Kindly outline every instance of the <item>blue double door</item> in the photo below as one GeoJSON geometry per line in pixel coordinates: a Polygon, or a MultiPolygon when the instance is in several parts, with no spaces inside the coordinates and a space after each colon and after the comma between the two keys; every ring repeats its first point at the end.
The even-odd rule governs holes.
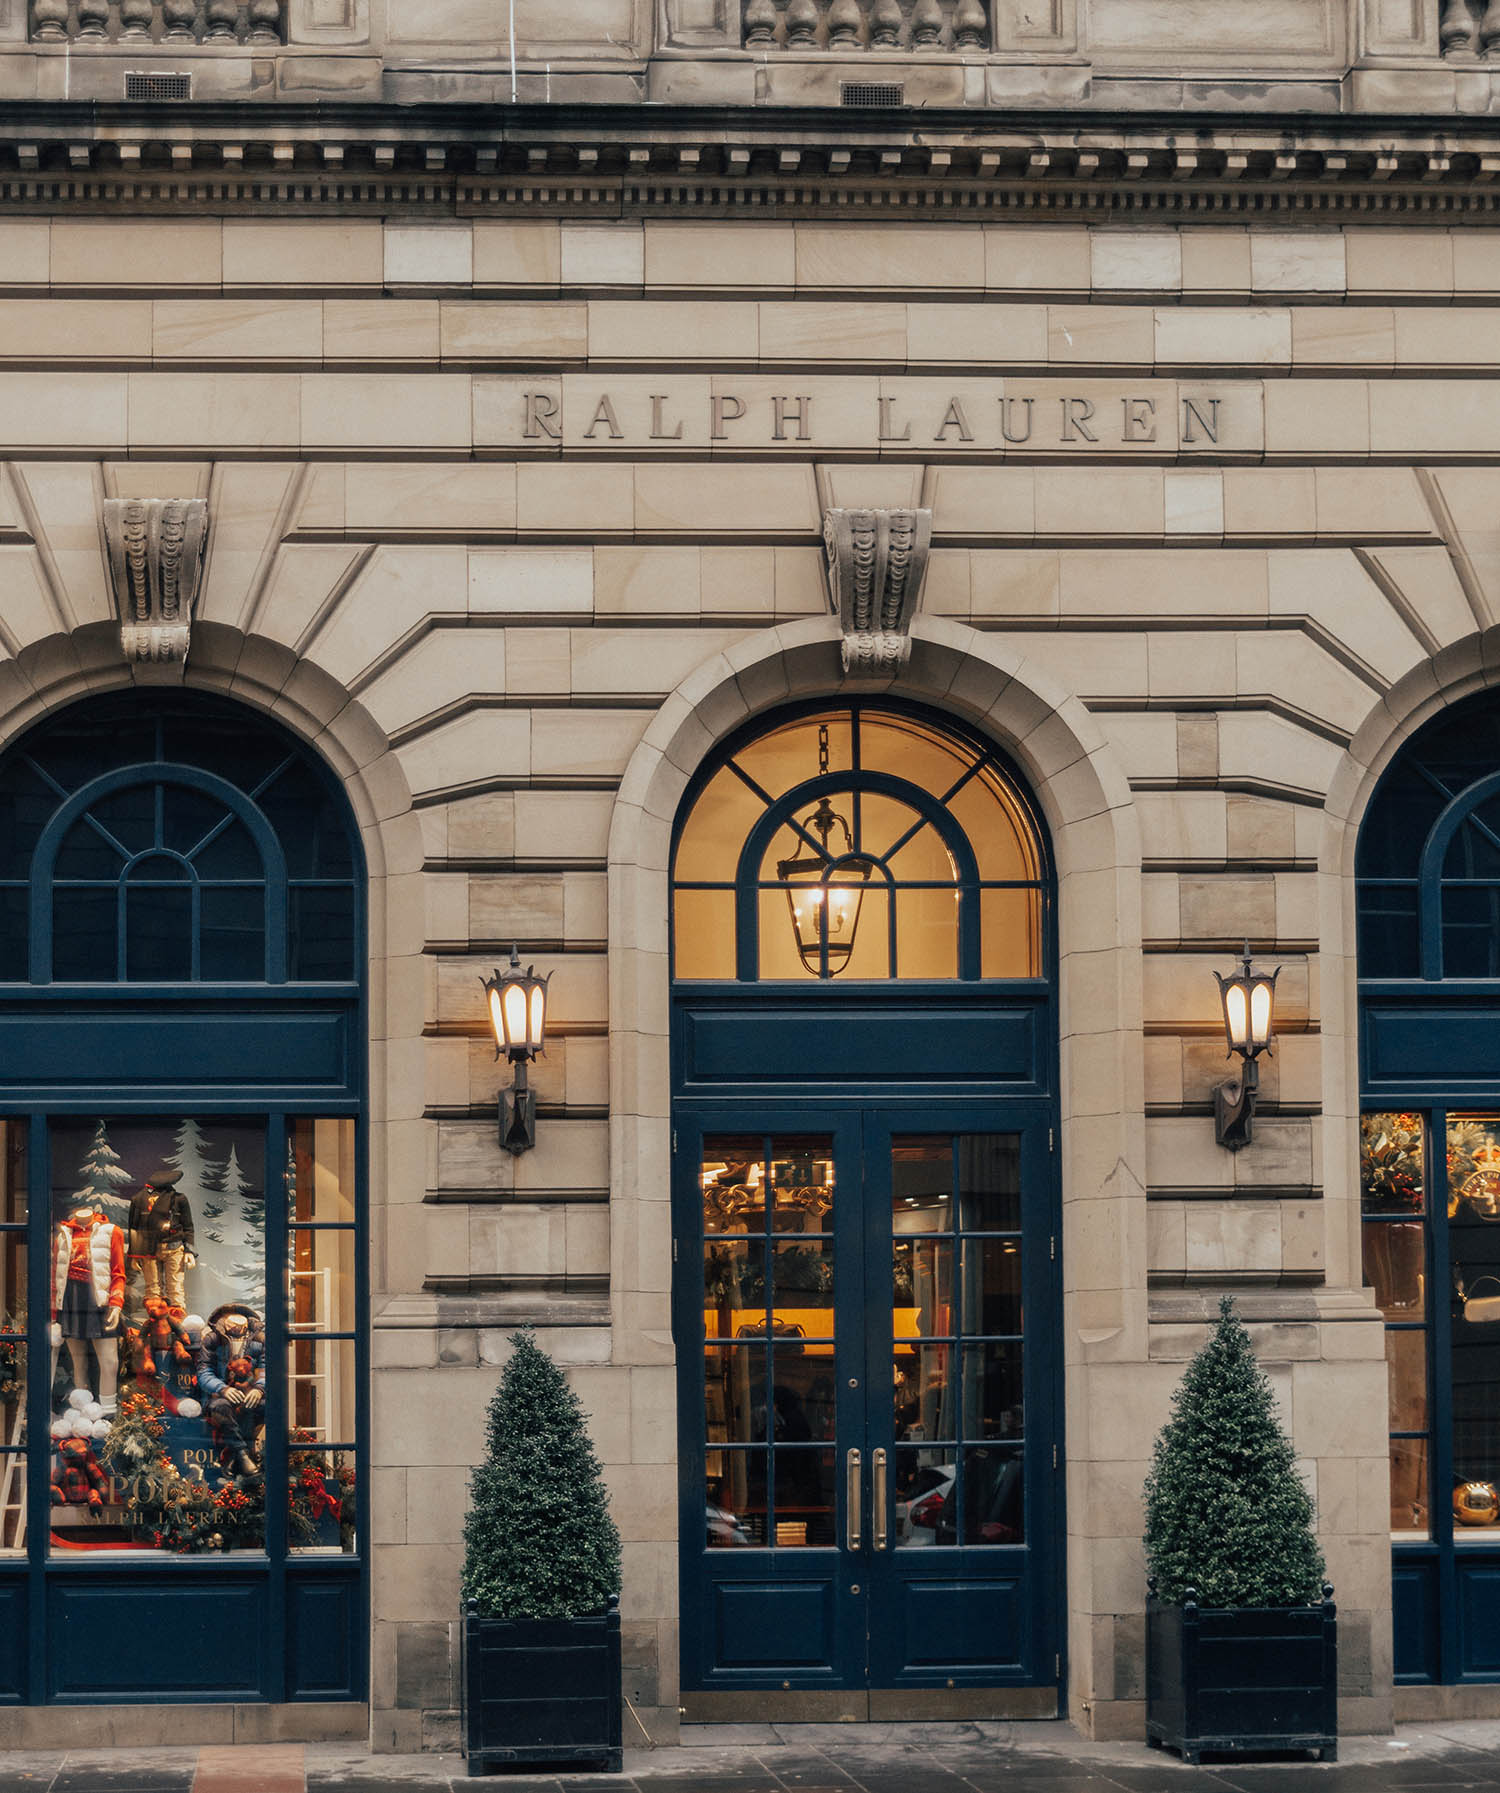
{"type": "Polygon", "coordinates": [[[1063,1478],[1059,1431],[1058,1274],[1050,1104],[1040,1099],[908,1103],[679,1103],[675,1116],[676,1330],[680,1370],[683,1704],[703,1716],[779,1708],[788,1716],[1053,1715],[1062,1679],[1059,1564],[1063,1478]]]}

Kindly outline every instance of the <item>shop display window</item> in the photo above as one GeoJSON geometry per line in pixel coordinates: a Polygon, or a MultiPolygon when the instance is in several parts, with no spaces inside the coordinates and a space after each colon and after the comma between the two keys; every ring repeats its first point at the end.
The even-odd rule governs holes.
{"type": "Polygon", "coordinates": [[[49,1517],[53,1555],[153,1549],[176,1554],[259,1551],[265,1547],[264,1455],[267,1419],[265,1122],[191,1117],[59,1119],[50,1122],[51,1228],[49,1233],[51,1509],[49,1517]]]}
{"type": "Polygon", "coordinates": [[[27,1349],[48,1353],[47,1412],[32,1433],[48,1446],[48,1553],[54,1558],[109,1560],[123,1554],[256,1555],[267,1550],[268,1432],[279,1427],[284,1444],[286,1548],[295,1555],[355,1551],[359,1384],[356,1306],[356,1127],[352,1118],[288,1120],[283,1204],[267,1202],[266,1117],[56,1117],[47,1125],[51,1191],[46,1264],[47,1312],[29,1325],[26,1283],[27,1122],[0,1122],[0,1555],[26,1550],[27,1349]],[[278,1322],[268,1313],[269,1280],[280,1273],[285,1291],[278,1322]],[[268,1230],[268,1206],[286,1215],[285,1235],[279,1246],[268,1230]]]}
{"type": "Polygon", "coordinates": [[[1494,1542],[1500,1511],[1500,1114],[1448,1114],[1446,1134],[1447,1251],[1451,1312],[1446,1378],[1452,1407],[1452,1459],[1455,1542],[1494,1542]]]}

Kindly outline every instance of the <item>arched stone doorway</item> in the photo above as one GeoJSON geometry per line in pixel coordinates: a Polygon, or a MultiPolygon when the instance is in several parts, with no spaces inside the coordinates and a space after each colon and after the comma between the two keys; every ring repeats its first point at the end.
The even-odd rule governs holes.
{"type": "Polygon", "coordinates": [[[726,1715],[783,1695],[786,1712],[844,1717],[1057,1711],[1061,1666],[1061,1356],[1053,882],[1046,836],[1021,780],[993,744],[951,720],[892,697],[814,702],[762,718],[732,737],[699,768],[680,811],[673,856],[673,1109],[684,1704],[726,1715]]]}

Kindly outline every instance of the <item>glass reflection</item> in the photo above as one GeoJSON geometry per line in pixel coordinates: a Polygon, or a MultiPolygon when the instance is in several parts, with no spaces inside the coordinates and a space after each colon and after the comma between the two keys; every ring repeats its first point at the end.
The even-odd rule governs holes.
{"type": "Polygon", "coordinates": [[[1392,1440],[1390,1453],[1391,1531],[1397,1535],[1428,1537],[1430,1529],[1428,1479],[1428,1441],[1422,1438],[1400,1438],[1392,1440]]]}
{"type": "Polygon", "coordinates": [[[966,1448],[963,1453],[962,1521],[963,1542],[972,1546],[1024,1543],[1023,1455],[1019,1449],[996,1450],[966,1448]]]}
{"type": "Polygon", "coordinates": [[[1386,1331],[1386,1355],[1389,1368],[1389,1429],[1393,1432],[1415,1432],[1425,1430],[1427,1422],[1426,1333],[1421,1330],[1390,1330],[1386,1331]]]}
{"type": "Polygon", "coordinates": [[[1019,1240],[966,1238],[963,1242],[963,1307],[966,1329],[981,1333],[1020,1335],[1022,1328],[1021,1252],[1019,1240]]]}
{"type": "Polygon", "coordinates": [[[897,1448],[893,1461],[894,1511],[894,1544],[899,1550],[930,1547],[940,1542],[940,1534],[953,1527],[951,1505],[956,1478],[956,1449],[897,1448]]]}
{"type": "Polygon", "coordinates": [[[1425,1316],[1425,1228],[1421,1221],[1366,1219],[1362,1224],[1364,1283],[1375,1291],[1376,1302],[1387,1319],[1415,1320],[1425,1316]]]}
{"type": "Polygon", "coordinates": [[[963,1359],[963,1435],[967,1441],[1019,1437],[1024,1430],[1021,1361],[1021,1348],[1018,1342],[966,1344],[963,1359]]]}
{"type": "Polygon", "coordinates": [[[763,1441],[766,1435],[766,1354],[764,1346],[705,1346],[705,1392],[708,1442],[713,1443],[763,1441]]]}
{"type": "Polygon", "coordinates": [[[957,1403],[952,1376],[957,1347],[949,1343],[908,1345],[897,1344],[894,1384],[894,1430],[897,1440],[927,1439],[932,1440],[957,1438],[957,1403]]]}
{"type": "Polygon", "coordinates": [[[832,1450],[779,1448],[774,1452],[775,1542],[779,1548],[827,1547],[835,1544],[835,1454],[832,1450]]]}

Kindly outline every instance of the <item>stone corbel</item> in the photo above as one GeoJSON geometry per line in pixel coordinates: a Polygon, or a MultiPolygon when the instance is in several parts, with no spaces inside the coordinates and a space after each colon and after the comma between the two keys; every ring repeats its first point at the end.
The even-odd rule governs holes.
{"type": "Polygon", "coordinates": [[[920,603],[932,532],[931,509],[829,509],[824,512],[824,538],[827,555],[831,607],[841,621],[844,672],[866,676],[888,676],[896,673],[911,655],[910,626],[920,603]]]}
{"type": "Polygon", "coordinates": [[[201,580],[208,519],[206,500],[195,499],[108,499],[102,505],[110,574],[121,628],[121,647],[127,661],[183,664],[187,658],[193,607],[201,580]]]}

